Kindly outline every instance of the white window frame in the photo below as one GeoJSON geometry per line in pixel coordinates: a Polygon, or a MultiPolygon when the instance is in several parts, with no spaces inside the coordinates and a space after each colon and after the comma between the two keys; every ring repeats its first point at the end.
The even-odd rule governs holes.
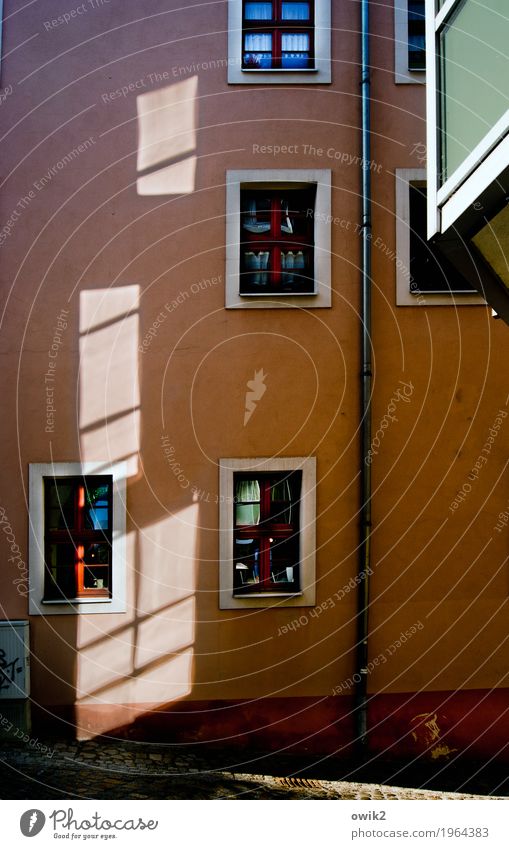
{"type": "Polygon", "coordinates": [[[228,83],[233,84],[330,84],[332,79],[331,74],[331,0],[315,0],[315,24],[314,28],[315,46],[315,68],[306,70],[277,69],[260,71],[255,69],[242,69],[242,0],[228,0],[228,83]]]}
{"type": "Polygon", "coordinates": [[[311,308],[331,308],[331,171],[326,169],[264,169],[226,172],[226,275],[225,304],[226,308],[286,308],[290,307],[311,308]],[[296,188],[316,184],[316,194],[314,214],[314,270],[315,294],[298,294],[239,295],[240,271],[241,189],[256,184],[276,189],[279,183],[294,183],[296,188]]]}
{"type": "Polygon", "coordinates": [[[219,592],[220,609],[244,609],[254,608],[315,606],[316,599],[316,457],[284,457],[280,458],[224,458],[219,460],[219,535],[220,539],[219,592]],[[233,521],[234,485],[234,472],[252,472],[257,475],[266,472],[286,472],[302,470],[302,481],[300,501],[300,528],[299,532],[300,554],[300,589],[298,593],[271,592],[255,593],[239,596],[234,596],[233,575],[233,547],[234,525],[233,521]]]}
{"type": "Polygon", "coordinates": [[[426,94],[428,194],[428,240],[440,232],[444,232],[457,221],[466,210],[500,174],[509,165],[509,109],[504,114],[451,175],[443,185],[439,187],[438,174],[440,159],[437,80],[438,54],[437,46],[441,31],[444,25],[457,8],[461,0],[447,0],[437,13],[434,0],[426,0],[426,94]]]}
{"type": "Polygon", "coordinates": [[[395,84],[424,84],[426,81],[426,74],[425,70],[419,71],[413,71],[408,68],[408,0],[394,0],[394,42],[395,84]]]}
{"type": "Polygon", "coordinates": [[[120,613],[126,611],[126,489],[127,463],[122,461],[114,464],[104,462],[38,463],[29,465],[29,614],[34,615],[44,615],[90,613],[120,613]],[[112,597],[103,599],[82,599],[44,602],[44,535],[45,531],[44,490],[44,477],[58,477],[88,475],[111,475],[113,479],[112,576],[112,597]]]}
{"type": "Polygon", "coordinates": [[[447,294],[443,293],[435,294],[424,292],[411,293],[410,288],[409,274],[410,268],[410,183],[426,185],[426,169],[396,169],[395,174],[396,208],[396,306],[415,306],[420,307],[447,306],[486,306],[485,300],[478,295],[455,293],[447,294]]]}

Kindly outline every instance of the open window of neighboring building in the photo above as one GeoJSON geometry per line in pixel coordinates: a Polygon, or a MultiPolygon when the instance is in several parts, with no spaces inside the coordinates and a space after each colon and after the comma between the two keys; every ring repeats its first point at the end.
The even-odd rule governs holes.
{"type": "Polygon", "coordinates": [[[425,82],[426,53],[425,48],[425,0],[394,0],[395,83],[417,84],[425,82]]]}
{"type": "Polygon", "coordinates": [[[249,0],[229,0],[229,48],[228,79],[229,83],[289,83],[331,83],[330,45],[331,9],[330,0],[309,0],[305,2],[290,0],[269,0],[265,2],[253,2],[249,0]]]}
{"type": "Polygon", "coordinates": [[[291,458],[271,459],[226,459],[220,461],[220,604],[222,609],[250,606],[265,607],[275,604],[297,606],[315,604],[315,497],[316,475],[314,458],[291,458]]]}
{"type": "Polygon", "coordinates": [[[425,169],[396,169],[396,254],[397,305],[404,306],[478,305],[485,303],[470,282],[458,272],[454,266],[432,242],[427,241],[426,234],[427,198],[425,169]]]}
{"type": "Polygon", "coordinates": [[[226,306],[230,308],[283,307],[331,307],[331,173],[327,170],[292,170],[227,171],[226,290],[226,306]]]}
{"type": "Polygon", "coordinates": [[[113,465],[86,463],[31,464],[29,468],[30,482],[30,520],[29,543],[30,613],[35,614],[90,612],[124,612],[126,603],[125,533],[125,462],[113,465]]]}

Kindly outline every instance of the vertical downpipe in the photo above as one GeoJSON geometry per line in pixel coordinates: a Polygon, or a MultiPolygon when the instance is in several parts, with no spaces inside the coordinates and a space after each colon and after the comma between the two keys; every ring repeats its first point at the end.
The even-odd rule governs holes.
{"type": "Polygon", "coordinates": [[[371,554],[371,467],[369,454],[371,443],[371,400],[372,378],[371,333],[371,188],[370,89],[369,24],[369,0],[361,0],[361,88],[362,122],[362,310],[361,437],[361,484],[358,611],[357,616],[357,667],[356,704],[356,742],[363,750],[367,743],[367,683],[369,582],[371,554]]]}

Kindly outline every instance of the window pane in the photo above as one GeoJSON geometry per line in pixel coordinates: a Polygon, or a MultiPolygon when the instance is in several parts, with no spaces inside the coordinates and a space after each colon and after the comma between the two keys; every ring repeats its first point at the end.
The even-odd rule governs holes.
{"type": "Polygon", "coordinates": [[[291,524],[292,520],[292,494],[289,480],[286,479],[271,485],[271,521],[282,524],[291,524]]]}
{"type": "Polygon", "coordinates": [[[109,530],[110,512],[109,508],[111,496],[111,487],[105,483],[98,486],[93,487],[93,479],[88,478],[86,482],[85,497],[85,526],[87,529],[102,530],[109,530]]]}
{"type": "Polygon", "coordinates": [[[84,588],[101,590],[105,589],[109,589],[110,581],[110,571],[109,567],[110,559],[110,546],[104,542],[97,544],[90,544],[85,546],[84,561],[85,565],[84,572],[84,588]]]}
{"type": "Polygon", "coordinates": [[[260,487],[258,479],[239,479],[236,481],[235,494],[236,503],[243,502],[260,501],[260,487]]]}
{"type": "Polygon", "coordinates": [[[235,492],[235,521],[237,526],[242,526],[259,524],[260,520],[260,486],[258,480],[254,479],[250,480],[244,479],[240,479],[236,481],[235,492]]]}
{"type": "Polygon", "coordinates": [[[237,504],[235,507],[235,518],[237,526],[247,526],[259,524],[260,520],[260,504],[237,504]]]}
{"type": "Polygon", "coordinates": [[[282,56],[281,63],[283,68],[291,69],[308,68],[310,64],[309,54],[304,53],[283,53],[282,56]]]}
{"type": "Polygon", "coordinates": [[[272,20],[272,2],[245,2],[244,11],[244,15],[247,20],[272,20]]]}
{"type": "Polygon", "coordinates": [[[244,67],[259,68],[272,68],[272,35],[269,33],[246,33],[244,37],[244,50],[243,63],[244,67]]]}
{"type": "Polygon", "coordinates": [[[243,229],[250,233],[257,234],[265,233],[270,231],[271,201],[269,197],[263,198],[257,197],[242,192],[242,211],[243,209],[242,223],[243,229]]]}
{"type": "Polygon", "coordinates": [[[271,582],[284,585],[297,583],[298,577],[298,540],[296,535],[289,539],[276,539],[271,542],[270,555],[271,582]]]}
{"type": "Polygon", "coordinates": [[[310,12],[310,2],[282,2],[282,20],[309,20],[310,12]]]}
{"type": "Polygon", "coordinates": [[[54,598],[76,598],[75,568],[75,549],[73,545],[67,544],[52,544],[48,546],[47,553],[45,591],[45,598],[49,599],[54,598]]]}
{"type": "Polygon", "coordinates": [[[242,276],[242,281],[241,288],[250,287],[262,287],[268,285],[268,273],[270,254],[268,251],[253,252],[254,251],[246,251],[244,254],[244,270],[242,276]]]}
{"type": "Polygon", "coordinates": [[[234,538],[234,584],[236,588],[259,583],[260,579],[259,569],[260,551],[259,541],[254,539],[244,539],[234,538]]]}
{"type": "Polygon", "coordinates": [[[47,516],[48,526],[50,530],[61,530],[74,527],[74,487],[73,483],[46,479],[46,496],[48,500],[48,509],[47,516]]]}
{"type": "Polygon", "coordinates": [[[442,160],[441,167],[443,182],[453,173],[509,108],[509,96],[507,85],[509,74],[508,46],[509,42],[509,20],[507,0],[483,0],[482,3],[466,0],[459,8],[449,24],[445,26],[440,38],[440,48],[442,72],[441,87],[443,92],[441,121],[442,143],[442,160]]]}
{"type": "Polygon", "coordinates": [[[295,289],[299,291],[311,291],[313,288],[313,282],[310,278],[307,266],[306,257],[302,250],[294,251],[281,251],[282,284],[284,288],[291,289],[295,289]]]}
{"type": "Polygon", "coordinates": [[[310,47],[310,38],[308,33],[282,33],[282,52],[302,52],[309,51],[310,47]]]}

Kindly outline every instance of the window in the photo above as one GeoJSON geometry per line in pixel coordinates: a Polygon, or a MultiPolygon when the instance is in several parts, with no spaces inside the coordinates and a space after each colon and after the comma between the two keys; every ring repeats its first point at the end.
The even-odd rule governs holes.
{"type": "Polygon", "coordinates": [[[427,195],[424,169],[396,169],[396,198],[397,304],[402,306],[407,305],[418,305],[422,306],[484,304],[474,288],[434,246],[432,242],[427,242],[426,235],[427,195]]]}
{"type": "Polygon", "coordinates": [[[242,51],[242,68],[258,70],[276,69],[307,70],[314,67],[314,11],[312,2],[286,2],[282,0],[273,0],[273,2],[251,2],[243,0],[242,51]]]}
{"type": "Polygon", "coordinates": [[[425,39],[425,0],[408,0],[408,69],[415,71],[424,71],[426,66],[425,39]]]}
{"type": "Polygon", "coordinates": [[[306,189],[241,189],[241,240],[240,294],[314,294],[313,234],[313,213],[315,206],[316,187],[306,189]]]}
{"type": "Polygon", "coordinates": [[[331,82],[330,57],[330,0],[309,0],[305,2],[294,2],[290,0],[272,0],[268,2],[252,2],[248,0],[229,0],[229,69],[228,82],[233,83],[283,82],[326,83],[331,82]]]}
{"type": "Polygon", "coordinates": [[[314,605],[315,593],[315,497],[316,475],[314,458],[281,458],[252,460],[230,459],[220,461],[220,605],[222,609],[250,606],[265,607],[275,605],[314,605]]]}
{"type": "Polygon", "coordinates": [[[226,307],[290,307],[295,305],[310,307],[329,307],[331,303],[331,171],[289,170],[282,171],[265,170],[257,171],[227,172],[227,234],[226,307]]]}
{"type": "Polygon", "coordinates": [[[110,469],[94,464],[31,464],[30,469],[30,613],[67,613],[82,610],[89,612],[119,612],[125,609],[125,464],[121,463],[110,469]]]}
{"type": "Polygon", "coordinates": [[[395,55],[395,82],[399,84],[425,83],[425,0],[394,0],[394,33],[395,55]]]}
{"type": "Polygon", "coordinates": [[[91,475],[84,477],[44,477],[45,523],[45,564],[44,601],[84,598],[109,598],[111,594],[111,556],[112,494],[112,476],[91,475]]]}
{"type": "Polygon", "coordinates": [[[234,510],[233,571],[234,594],[248,594],[253,591],[280,590],[287,592],[298,592],[300,587],[299,574],[299,513],[301,482],[301,471],[275,474],[234,473],[234,510]]]}

